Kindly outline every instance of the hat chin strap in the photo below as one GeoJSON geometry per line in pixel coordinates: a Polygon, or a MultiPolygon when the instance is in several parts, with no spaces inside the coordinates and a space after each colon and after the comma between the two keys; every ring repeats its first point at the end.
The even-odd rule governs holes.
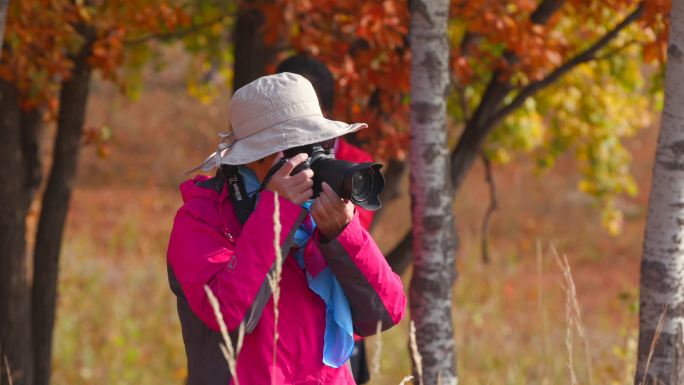
{"type": "Polygon", "coordinates": [[[221,140],[217,147],[215,153],[211,155],[203,161],[203,163],[196,167],[186,171],[185,174],[188,174],[196,172],[200,170],[205,171],[209,171],[215,168],[220,168],[222,158],[233,146],[237,141],[233,132],[229,130],[218,132],[218,135],[221,140]]]}
{"type": "Polygon", "coordinates": [[[228,130],[218,132],[218,135],[221,140],[217,147],[214,157],[215,163],[213,168],[219,168],[221,165],[221,159],[232,147],[236,143],[237,139],[235,137],[233,132],[228,130]]]}

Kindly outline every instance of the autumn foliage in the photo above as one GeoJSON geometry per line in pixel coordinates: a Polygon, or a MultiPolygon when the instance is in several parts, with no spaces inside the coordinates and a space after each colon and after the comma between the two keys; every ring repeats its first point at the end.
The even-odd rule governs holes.
{"type": "Polygon", "coordinates": [[[179,6],[163,1],[141,0],[114,3],[102,1],[32,0],[32,1],[10,1],[2,59],[0,63],[0,77],[15,84],[22,96],[22,107],[26,109],[46,106],[53,115],[57,108],[57,94],[59,82],[71,76],[72,57],[86,42],[86,31],[93,33],[91,54],[88,60],[93,69],[100,71],[103,77],[118,81],[117,72],[123,63],[126,52],[126,40],[150,34],[161,34],[187,24],[189,19],[179,6]]]}
{"type": "MultiPolygon", "coordinates": [[[[294,50],[309,53],[324,60],[334,72],[338,83],[336,115],[344,119],[369,122],[372,129],[364,132],[370,148],[381,157],[403,157],[405,148],[409,81],[408,16],[406,3],[401,1],[356,2],[277,0],[260,4],[266,17],[266,41],[274,43],[284,35],[294,50]]],[[[466,96],[474,109],[482,88],[492,74],[512,78],[515,87],[540,79],[570,58],[594,39],[599,38],[615,22],[638,6],[639,2],[634,0],[594,1],[567,1],[546,23],[535,23],[531,16],[539,5],[538,1],[519,0],[515,1],[452,1],[449,34],[451,42],[451,69],[455,88],[470,89],[466,96]]],[[[644,62],[663,61],[666,30],[663,15],[668,11],[669,1],[648,1],[639,25],[641,32],[634,43],[642,47],[644,62]]],[[[463,124],[464,110],[453,114],[455,124],[463,124]]]]}
{"type": "MultiPolygon", "coordinates": [[[[341,119],[369,122],[371,129],[360,133],[370,149],[381,158],[404,157],[407,140],[409,70],[410,52],[408,48],[408,10],[405,2],[396,0],[367,2],[347,1],[274,0],[241,4],[245,7],[256,7],[264,13],[265,43],[284,45],[283,57],[294,51],[310,53],[326,62],[334,73],[338,85],[335,115],[341,119]]],[[[600,37],[623,16],[640,4],[634,0],[586,1],[567,1],[542,24],[534,21],[539,2],[534,0],[498,1],[460,1],[451,2],[449,34],[451,45],[451,69],[455,93],[458,106],[451,110],[454,125],[461,125],[475,108],[492,74],[511,79],[512,86],[519,87],[540,79],[569,59],[588,43],[600,37]]],[[[23,106],[27,108],[44,104],[55,110],[55,80],[68,77],[71,66],[69,55],[74,53],[84,41],[77,28],[93,27],[96,35],[90,63],[106,77],[118,81],[117,72],[123,65],[126,53],[136,49],[128,43],[207,21],[216,15],[206,14],[206,6],[190,8],[181,3],[145,0],[120,3],[55,0],[11,2],[6,35],[4,60],[0,63],[0,77],[15,82],[24,96],[23,106]]],[[[622,44],[610,48],[617,50],[638,44],[644,62],[660,62],[664,60],[667,29],[664,19],[671,2],[664,0],[647,1],[637,27],[622,44]]],[[[213,33],[205,29],[196,32],[206,35],[213,33]]]]}
{"type": "Polygon", "coordinates": [[[368,122],[373,129],[361,134],[370,140],[372,148],[381,156],[403,155],[407,142],[403,130],[396,128],[405,126],[408,114],[407,96],[409,88],[410,54],[407,41],[408,27],[408,10],[405,2],[392,0],[377,2],[300,1],[279,0],[259,5],[265,16],[265,39],[267,43],[275,43],[284,36],[293,50],[308,53],[321,59],[328,64],[337,81],[335,116],[341,119],[368,122]]]}

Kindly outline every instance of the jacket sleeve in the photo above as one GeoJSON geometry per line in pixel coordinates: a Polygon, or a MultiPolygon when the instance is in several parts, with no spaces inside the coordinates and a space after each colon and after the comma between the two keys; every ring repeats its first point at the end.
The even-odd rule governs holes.
{"type": "Polygon", "coordinates": [[[356,210],[358,213],[361,226],[366,230],[370,232],[373,224],[374,212],[372,211],[357,207],[356,210]]]}
{"type": "Polygon", "coordinates": [[[344,291],[350,304],[355,333],[361,336],[368,336],[377,332],[377,322],[381,322],[383,331],[399,323],[405,313],[406,301],[402,283],[398,275],[393,272],[376,244],[367,231],[361,225],[356,213],[352,220],[337,238],[328,242],[321,242],[320,233],[315,236],[316,244],[332,270],[344,291]]]}
{"type": "MultiPolygon", "coordinates": [[[[213,212],[206,210],[195,210],[184,207],[177,213],[170,239],[168,251],[168,261],[192,310],[209,328],[218,331],[219,327],[203,286],[208,286],[218,300],[223,317],[227,327],[230,331],[234,330],[255,311],[254,302],[262,302],[261,309],[257,309],[256,320],[248,332],[254,327],[262,310],[270,295],[266,278],[275,264],[274,231],[274,223],[273,219],[275,196],[271,191],[263,191],[254,211],[244,225],[238,239],[233,239],[220,231],[220,227],[198,214],[200,212],[213,212]]],[[[279,197],[281,230],[280,244],[285,259],[297,222],[303,219],[305,210],[286,199],[279,197]]],[[[212,204],[212,209],[216,210],[216,206],[212,204]]]]}

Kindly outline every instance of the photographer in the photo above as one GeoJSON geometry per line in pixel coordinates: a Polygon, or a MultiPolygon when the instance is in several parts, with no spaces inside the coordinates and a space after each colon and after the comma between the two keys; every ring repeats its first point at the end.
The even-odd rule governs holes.
{"type": "MultiPolygon", "coordinates": [[[[304,54],[297,54],[282,61],[276,68],[276,73],[289,72],[301,75],[311,82],[317,95],[324,116],[330,118],[333,113],[335,86],[334,78],[326,64],[311,56],[304,54]]],[[[370,379],[364,340],[355,335],[355,346],[349,361],[355,381],[359,384],[366,384],[370,379]]],[[[335,158],[352,162],[373,162],[371,155],[346,141],[343,137],[337,137],[335,141],[334,150],[335,158]]],[[[362,226],[370,232],[375,212],[357,207],[357,212],[362,226]]]]}
{"type": "Polygon", "coordinates": [[[217,322],[204,290],[206,284],[219,301],[221,313],[230,332],[236,332],[243,324],[246,334],[237,362],[237,374],[242,384],[297,383],[354,384],[347,362],[353,348],[355,333],[361,336],[373,335],[379,322],[384,331],[399,322],[404,313],[406,300],[399,277],[393,273],[373,240],[360,224],[354,205],[324,182],[316,185],[313,169],[294,170],[310,156],[304,152],[281,161],[281,151],[309,145],[328,151],[332,139],[363,128],[365,124],[348,124],[323,118],[312,84],[302,76],[288,72],[260,78],[236,91],[230,103],[231,132],[224,133],[218,149],[203,164],[202,169],[219,168],[215,178],[199,176],[180,185],[184,203],[176,215],[167,253],[170,286],[176,296],[188,361],[188,384],[227,384],[231,381],[228,367],[219,349],[220,336],[217,322]],[[277,363],[272,364],[275,313],[267,276],[274,268],[275,258],[274,239],[279,240],[283,258],[278,321],[277,363]],[[276,198],[279,204],[280,233],[275,235],[274,211],[276,198]]]}

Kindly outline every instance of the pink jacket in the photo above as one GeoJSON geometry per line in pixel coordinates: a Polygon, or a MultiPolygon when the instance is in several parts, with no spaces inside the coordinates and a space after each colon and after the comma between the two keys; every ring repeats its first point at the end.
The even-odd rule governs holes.
{"type": "MultiPolygon", "coordinates": [[[[276,366],[272,367],[274,316],[273,301],[265,278],[275,263],[273,215],[275,195],[269,191],[262,191],[254,212],[242,227],[234,214],[226,189],[220,186],[216,190],[196,185],[208,178],[199,176],[180,185],[184,203],[176,215],[167,253],[171,288],[178,298],[178,308],[188,360],[188,384],[229,384],[227,366],[218,348],[218,325],[204,290],[204,285],[208,285],[218,299],[223,316],[229,330],[234,333],[244,320],[248,330],[238,359],[237,372],[241,384],[271,384],[271,374],[277,384],[355,384],[347,365],[336,369],[322,365],[323,336],[325,327],[325,303],[308,287],[304,272],[292,256],[285,257],[282,271],[276,366]]],[[[321,243],[316,232],[306,247],[304,258],[319,252],[335,274],[349,300],[355,333],[361,336],[374,334],[379,320],[384,331],[398,323],[404,315],[406,301],[401,281],[391,270],[374,241],[362,227],[357,213],[338,238],[328,243],[321,243]]],[[[279,198],[282,230],[280,237],[282,250],[289,250],[292,236],[306,214],[302,208],[283,198],[279,198]]]]}

